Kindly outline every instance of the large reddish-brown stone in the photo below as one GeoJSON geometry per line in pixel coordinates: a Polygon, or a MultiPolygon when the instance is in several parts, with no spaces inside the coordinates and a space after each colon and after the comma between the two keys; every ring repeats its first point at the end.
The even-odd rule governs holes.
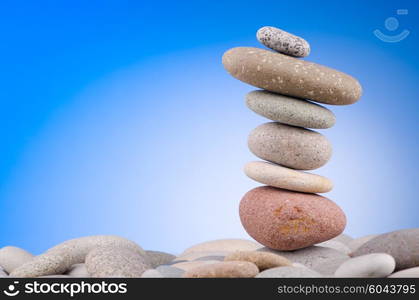
{"type": "Polygon", "coordinates": [[[240,215],[241,221],[248,234],[260,243],[270,248],[280,250],[292,250],[302,248],[331,239],[343,232],[346,224],[346,218],[344,212],[332,201],[324,197],[314,194],[300,193],[266,186],[262,186],[251,190],[245,194],[240,204],[240,215]]]}

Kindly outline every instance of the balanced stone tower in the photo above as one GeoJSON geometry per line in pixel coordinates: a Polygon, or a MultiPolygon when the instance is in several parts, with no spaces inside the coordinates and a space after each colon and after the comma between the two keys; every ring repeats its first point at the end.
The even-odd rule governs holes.
{"type": "Polygon", "coordinates": [[[273,27],[263,27],[257,31],[257,39],[264,45],[274,51],[250,47],[239,47],[228,50],[223,56],[223,65],[232,76],[246,83],[262,89],[250,92],[246,97],[247,106],[256,113],[273,121],[260,125],[251,132],[248,139],[248,145],[251,152],[265,161],[258,161],[247,163],[244,169],[247,176],[265,185],[251,190],[245,194],[240,204],[240,219],[247,233],[262,244],[270,248],[280,250],[292,250],[305,247],[331,239],[343,232],[346,224],[345,214],[334,202],[317,194],[330,191],[334,184],[326,177],[302,171],[316,169],[326,164],[331,157],[332,147],[327,138],[318,132],[305,128],[324,129],[332,127],[335,122],[335,116],[330,110],[311,101],[334,105],[347,105],[357,102],[363,91],[357,79],[333,69],[297,58],[307,56],[311,50],[309,44],[303,39],[273,27]]]}

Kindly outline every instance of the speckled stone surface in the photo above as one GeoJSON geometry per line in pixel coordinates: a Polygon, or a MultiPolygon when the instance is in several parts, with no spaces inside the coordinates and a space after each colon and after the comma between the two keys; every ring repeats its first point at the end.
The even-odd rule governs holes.
{"type": "Polygon", "coordinates": [[[159,251],[148,250],[144,252],[146,252],[148,264],[150,265],[150,267],[154,268],[160,265],[166,264],[172,261],[176,258],[174,255],[167,253],[159,251]]]}
{"type": "Polygon", "coordinates": [[[335,273],[335,277],[351,278],[355,277],[368,278],[382,278],[386,277],[392,273],[395,268],[395,261],[393,257],[387,254],[383,253],[373,253],[352,258],[346,261],[337,269],[335,273]]]}
{"type": "Polygon", "coordinates": [[[415,267],[413,268],[405,269],[391,274],[388,278],[419,278],[419,267],[415,267]]]}
{"type": "Polygon", "coordinates": [[[112,277],[115,278],[139,278],[149,268],[145,256],[140,254],[139,252],[129,248],[123,247],[112,247],[109,246],[105,247],[98,247],[89,252],[86,258],[85,262],[88,273],[93,277],[100,278],[112,277]]]}
{"type": "Polygon", "coordinates": [[[305,57],[309,55],[310,51],[310,46],[308,42],[302,38],[294,35],[278,28],[270,26],[264,26],[258,30],[256,36],[259,42],[267,47],[284,54],[291,55],[297,57],[305,57]]]}
{"type": "Polygon", "coordinates": [[[145,253],[143,249],[134,242],[119,236],[109,235],[99,235],[95,236],[90,236],[69,240],[51,248],[45,253],[35,257],[30,261],[22,265],[14,270],[11,275],[15,277],[37,277],[46,275],[61,274],[68,270],[72,265],[84,262],[87,254],[96,247],[123,247],[131,249],[141,254],[145,257],[145,253]]]}
{"type": "Polygon", "coordinates": [[[322,275],[311,269],[291,266],[287,266],[285,267],[279,267],[266,270],[260,273],[255,277],[257,278],[318,278],[322,277],[322,275]]]}
{"type": "Polygon", "coordinates": [[[267,252],[255,251],[236,251],[226,256],[224,260],[227,261],[246,261],[254,263],[259,269],[259,271],[264,271],[262,270],[283,266],[288,266],[293,265],[291,261],[284,257],[279,255],[267,252]]]}
{"type": "Polygon", "coordinates": [[[378,236],[365,243],[350,255],[354,257],[371,253],[386,253],[394,257],[396,264],[396,270],[399,270],[419,266],[419,228],[415,228],[413,229],[405,229],[387,233],[378,236]]]}
{"type": "Polygon", "coordinates": [[[342,105],[351,104],[357,101],[361,97],[362,89],[358,81],[351,76],[324,66],[294,58],[289,56],[261,49],[249,47],[239,47],[228,50],[224,53],[222,61],[225,68],[232,76],[242,81],[257,87],[270,91],[299,98],[310,99],[317,102],[338,105],[342,105]]]}
{"type": "Polygon", "coordinates": [[[262,159],[288,167],[301,170],[310,170],[318,168],[326,164],[332,155],[332,146],[325,136],[317,132],[307,129],[287,125],[276,122],[270,122],[261,125],[252,130],[248,138],[248,146],[252,153],[262,159]]]}
{"type": "Polygon", "coordinates": [[[246,103],[247,107],[256,113],[271,120],[290,125],[302,127],[323,129],[332,127],[336,121],[335,115],[329,109],[314,103],[300,99],[273,93],[262,90],[257,90],[251,92],[246,95],[246,103]]]}
{"type": "Polygon", "coordinates": [[[260,183],[279,188],[308,193],[322,193],[329,192],[333,187],[333,183],[325,177],[318,175],[291,169],[267,162],[261,161],[254,161],[246,164],[244,168],[244,172],[247,176],[260,183]]]}
{"type": "Polygon", "coordinates": [[[248,234],[260,243],[270,248],[280,250],[292,250],[305,247],[328,240],[338,235],[344,230],[346,223],[346,217],[342,210],[332,201],[324,197],[314,194],[308,194],[289,191],[266,186],[253,189],[246,193],[240,203],[239,211],[241,222],[248,234]]]}
{"type": "Polygon", "coordinates": [[[283,256],[292,261],[294,266],[297,264],[303,265],[308,268],[312,269],[320,273],[324,272],[329,274],[333,274],[336,268],[344,261],[348,260],[350,257],[343,253],[334,249],[316,246],[312,246],[292,251],[281,251],[275,250],[265,247],[258,249],[258,251],[268,252],[277,254],[283,256]],[[329,270],[327,266],[331,264],[334,266],[333,271],[329,270]]]}
{"type": "Polygon", "coordinates": [[[8,273],[10,273],[17,268],[33,259],[34,256],[32,254],[25,250],[17,247],[11,246],[7,246],[0,249],[0,266],[8,273]]]}
{"type": "Polygon", "coordinates": [[[230,261],[226,262],[218,262],[214,264],[206,265],[202,265],[192,269],[188,270],[183,276],[185,278],[248,278],[256,276],[259,272],[258,267],[254,264],[250,262],[234,261],[230,261]]]}
{"type": "Polygon", "coordinates": [[[76,264],[70,267],[70,269],[65,274],[71,277],[82,278],[86,278],[90,277],[90,275],[87,270],[86,265],[83,263],[79,263],[81,264],[76,264]]]}
{"type": "Polygon", "coordinates": [[[361,246],[370,240],[378,236],[377,234],[370,234],[372,235],[368,235],[364,236],[354,239],[348,243],[347,244],[351,251],[352,252],[353,252],[359,248],[361,246]]]}
{"type": "Polygon", "coordinates": [[[185,250],[179,257],[183,257],[187,254],[195,252],[230,252],[238,250],[253,250],[257,249],[261,246],[255,242],[243,239],[220,239],[218,240],[214,240],[201,243],[190,247],[185,250]]]}

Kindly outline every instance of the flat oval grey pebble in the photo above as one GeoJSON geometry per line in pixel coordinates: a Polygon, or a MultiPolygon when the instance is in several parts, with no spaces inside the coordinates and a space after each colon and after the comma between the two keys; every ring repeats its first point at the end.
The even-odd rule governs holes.
{"type": "Polygon", "coordinates": [[[34,256],[32,254],[25,250],[17,247],[11,246],[7,246],[0,249],[0,265],[6,272],[10,273],[14,271],[15,269],[28,262],[32,260],[34,256]]]}
{"type": "Polygon", "coordinates": [[[302,99],[294,98],[288,96],[277,94],[262,90],[257,90],[251,92],[246,95],[246,101],[247,107],[256,113],[271,120],[290,125],[309,128],[325,129],[331,127],[335,124],[336,120],[335,116],[332,111],[322,106],[302,99]]]}
{"type": "Polygon", "coordinates": [[[258,249],[258,251],[265,251],[277,254],[285,257],[294,263],[298,263],[302,264],[311,269],[316,270],[317,266],[325,264],[329,261],[341,258],[342,260],[349,259],[349,256],[341,252],[334,249],[324,247],[314,246],[308,247],[292,251],[278,251],[265,247],[258,249]]]}
{"type": "Polygon", "coordinates": [[[329,240],[318,244],[315,245],[317,246],[324,247],[334,249],[338,251],[342,252],[348,255],[352,252],[351,251],[349,247],[342,243],[338,241],[333,240],[329,240]]]}
{"type": "Polygon", "coordinates": [[[294,58],[289,56],[257,48],[249,47],[238,47],[229,50],[224,53],[222,60],[225,69],[234,77],[253,86],[273,92],[298,98],[312,100],[318,102],[336,105],[346,105],[354,103],[361,97],[362,91],[362,87],[356,79],[348,75],[324,66],[294,58]]]}
{"type": "Polygon", "coordinates": [[[141,278],[164,278],[164,277],[160,272],[155,269],[148,269],[150,270],[146,270],[141,276],[141,278]]]}
{"type": "Polygon", "coordinates": [[[295,169],[304,170],[309,170],[316,169],[326,164],[332,155],[332,146],[325,136],[317,132],[307,129],[287,125],[276,122],[269,122],[256,127],[250,134],[248,140],[248,146],[252,153],[260,158],[277,164],[295,169]]]}
{"type": "Polygon", "coordinates": [[[166,264],[171,262],[172,261],[177,257],[173,255],[165,252],[157,251],[147,250],[145,251],[147,256],[148,262],[151,268],[154,268],[160,265],[166,264]]]}
{"type": "Polygon", "coordinates": [[[66,273],[65,275],[69,275],[70,277],[83,278],[89,278],[90,276],[84,263],[79,263],[81,264],[76,264],[70,267],[70,268],[66,273]]]}
{"type": "Polygon", "coordinates": [[[395,267],[395,261],[393,257],[387,254],[383,253],[372,253],[352,258],[346,261],[336,270],[335,275],[337,277],[352,278],[356,277],[367,278],[383,278],[388,276],[394,271],[395,267]]]}
{"type": "Polygon", "coordinates": [[[10,275],[14,277],[36,277],[57,274],[61,274],[67,271],[72,265],[84,262],[87,255],[90,251],[97,247],[125,247],[137,252],[145,257],[146,254],[142,248],[134,242],[119,236],[109,235],[98,235],[96,236],[90,236],[69,240],[51,248],[45,253],[35,257],[30,261],[15,269],[10,275]]]}
{"type": "Polygon", "coordinates": [[[161,273],[163,277],[168,278],[181,278],[185,272],[184,270],[174,267],[170,266],[166,266],[162,265],[157,267],[156,270],[161,273]]]}
{"type": "Polygon", "coordinates": [[[141,255],[139,252],[129,248],[123,247],[112,247],[108,246],[106,247],[98,247],[89,252],[85,262],[88,273],[93,277],[104,278],[112,277],[113,278],[139,278],[149,267],[145,255],[141,255]]]}
{"type": "Polygon", "coordinates": [[[302,38],[297,36],[275,27],[269,26],[264,26],[258,30],[256,36],[259,42],[267,47],[279,52],[289,55],[297,57],[305,57],[309,55],[310,51],[310,46],[308,42],[302,38]]]}
{"type": "Polygon", "coordinates": [[[52,275],[48,275],[36,277],[39,278],[72,278],[72,276],[61,274],[56,274],[52,275]]]}
{"type": "Polygon", "coordinates": [[[289,266],[284,266],[286,267],[280,267],[268,269],[262,272],[255,276],[255,278],[318,278],[322,277],[322,275],[313,270],[308,269],[310,268],[305,268],[289,266]]]}
{"type": "Polygon", "coordinates": [[[392,256],[396,262],[396,270],[406,269],[412,267],[419,266],[419,228],[412,229],[405,229],[391,232],[379,235],[365,243],[350,255],[354,257],[372,253],[386,253],[392,256]]]}

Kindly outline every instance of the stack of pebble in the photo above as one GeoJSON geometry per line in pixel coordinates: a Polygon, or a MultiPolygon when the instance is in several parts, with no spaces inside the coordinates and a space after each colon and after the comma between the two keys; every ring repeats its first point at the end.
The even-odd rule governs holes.
{"type": "Polygon", "coordinates": [[[371,235],[353,239],[343,233],[329,241],[294,251],[280,251],[267,248],[253,241],[238,239],[228,239],[208,241],[190,247],[177,256],[159,251],[145,251],[134,242],[118,236],[90,236],[66,241],[37,256],[17,247],[7,246],[0,249],[0,277],[53,277],[57,278],[118,277],[167,278],[197,278],[220,277],[230,278],[247,277],[267,278],[302,277],[419,277],[419,262],[417,254],[419,249],[419,228],[392,232],[380,235],[371,235]],[[401,243],[405,247],[398,247],[401,243]]]}
{"type": "Polygon", "coordinates": [[[265,161],[249,162],[243,170],[250,178],[267,185],[253,189],[244,196],[240,204],[240,218],[245,229],[255,240],[270,248],[280,250],[294,250],[328,240],[340,234],[345,229],[346,219],[344,212],[331,200],[316,194],[330,191],[333,185],[330,180],[322,176],[302,171],[316,169],[326,164],[332,153],[332,146],[325,136],[308,128],[321,129],[329,128],[335,124],[335,116],[330,110],[309,100],[334,105],[347,105],[355,102],[361,97],[362,89],[357,80],[348,75],[330,68],[296,58],[307,56],[310,52],[310,45],[304,39],[273,27],[263,27],[257,31],[257,37],[260,42],[274,51],[248,47],[239,47],[228,50],[223,57],[223,65],[232,76],[242,81],[262,89],[250,92],[247,96],[247,106],[256,113],[273,121],[260,125],[249,134],[248,145],[252,153],[265,161]]]}

